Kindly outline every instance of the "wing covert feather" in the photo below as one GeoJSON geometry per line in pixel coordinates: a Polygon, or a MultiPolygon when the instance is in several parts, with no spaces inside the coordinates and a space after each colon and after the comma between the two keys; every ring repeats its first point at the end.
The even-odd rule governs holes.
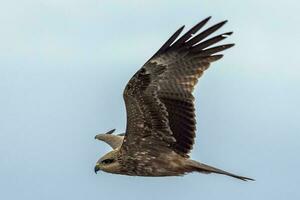
{"type": "Polygon", "coordinates": [[[122,150],[133,154],[139,152],[150,153],[154,156],[163,151],[174,151],[183,156],[187,157],[193,146],[195,136],[196,126],[193,90],[199,78],[212,62],[219,60],[224,55],[216,54],[233,46],[233,44],[228,44],[216,46],[212,46],[229,36],[232,32],[224,33],[208,39],[206,38],[224,25],[226,21],[221,22],[195,35],[208,21],[210,17],[200,22],[180,38],[176,40],[179,35],[182,31],[183,27],[174,33],[171,37],[137,73],[131,78],[126,87],[123,94],[127,113],[127,121],[126,134],[121,149],[122,150]]]}

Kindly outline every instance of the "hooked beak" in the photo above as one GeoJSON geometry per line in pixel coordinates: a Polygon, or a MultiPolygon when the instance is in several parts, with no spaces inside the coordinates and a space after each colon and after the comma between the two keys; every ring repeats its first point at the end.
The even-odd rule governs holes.
{"type": "Polygon", "coordinates": [[[100,167],[98,163],[97,163],[94,169],[94,171],[97,175],[97,173],[100,169],[100,167]]]}

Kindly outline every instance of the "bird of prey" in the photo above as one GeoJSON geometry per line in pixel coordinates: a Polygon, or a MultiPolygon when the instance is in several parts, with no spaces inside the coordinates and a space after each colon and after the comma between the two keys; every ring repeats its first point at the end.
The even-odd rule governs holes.
{"type": "Polygon", "coordinates": [[[134,176],[150,176],[154,177],[165,176],[178,176],[193,172],[223,174],[246,181],[253,179],[233,174],[205,164],[196,161],[189,158],[189,154],[193,147],[195,136],[196,126],[193,90],[199,78],[210,65],[213,62],[222,58],[223,56],[220,52],[234,46],[234,44],[214,45],[233,33],[227,32],[211,37],[212,34],[224,25],[228,21],[223,21],[199,32],[206,24],[210,20],[210,16],[200,22],[180,37],[179,36],[185,26],[180,27],[147,62],[135,73],[126,86],[123,95],[126,106],[127,118],[126,134],[112,135],[113,129],[106,134],[99,134],[94,137],[109,144],[114,149],[98,160],[94,169],[96,173],[100,170],[110,173],[134,176]]]}

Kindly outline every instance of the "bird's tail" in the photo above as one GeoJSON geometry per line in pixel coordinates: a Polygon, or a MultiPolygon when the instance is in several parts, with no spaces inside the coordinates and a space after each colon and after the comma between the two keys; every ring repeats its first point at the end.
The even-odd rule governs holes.
{"type": "Polygon", "coordinates": [[[212,173],[221,174],[233,177],[244,181],[248,181],[249,180],[254,181],[254,179],[246,177],[233,174],[222,170],[205,164],[197,162],[197,161],[192,160],[188,160],[188,165],[190,168],[191,172],[194,171],[196,171],[202,173],[208,173],[206,174],[212,173]]]}

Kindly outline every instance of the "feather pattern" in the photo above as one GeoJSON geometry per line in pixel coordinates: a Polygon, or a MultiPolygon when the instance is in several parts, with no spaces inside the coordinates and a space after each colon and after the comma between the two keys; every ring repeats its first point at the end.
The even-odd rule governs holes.
{"type": "Polygon", "coordinates": [[[181,37],[177,39],[182,31],[183,27],[176,31],[167,41],[143,66],[129,81],[123,93],[127,114],[127,124],[125,137],[120,152],[126,153],[127,157],[127,162],[139,159],[139,155],[143,155],[143,160],[147,154],[149,158],[154,158],[165,152],[173,151],[186,158],[193,147],[195,135],[196,126],[193,90],[199,78],[212,62],[219,60],[223,56],[218,53],[233,46],[233,44],[228,44],[216,46],[212,46],[229,36],[232,32],[224,33],[208,39],[209,36],[224,25],[226,21],[221,22],[197,34],[210,19],[210,17],[200,22],[181,37]]]}

